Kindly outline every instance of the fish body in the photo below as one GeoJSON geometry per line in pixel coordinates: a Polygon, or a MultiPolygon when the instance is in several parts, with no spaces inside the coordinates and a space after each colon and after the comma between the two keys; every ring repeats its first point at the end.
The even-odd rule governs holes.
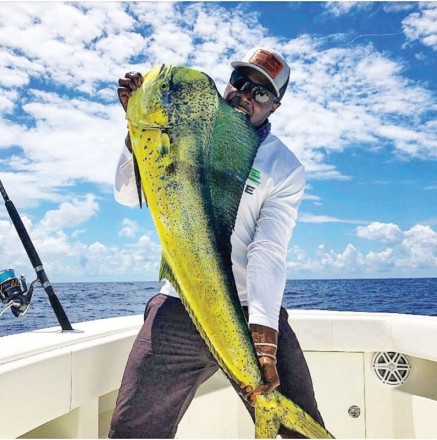
{"type": "MultiPolygon", "coordinates": [[[[195,324],[221,368],[232,380],[255,388],[262,383],[262,375],[246,322],[241,307],[232,271],[231,252],[231,237],[241,196],[259,146],[259,138],[244,114],[230,107],[220,96],[212,79],[203,73],[187,68],[160,65],[146,73],[141,87],[130,98],[127,113],[130,136],[143,191],[162,245],[162,257],[160,277],[170,280],[195,324]]],[[[300,432],[309,437],[328,437],[329,433],[291,401],[276,391],[268,395],[257,397],[255,431],[257,437],[275,437],[281,424],[300,432]]]]}

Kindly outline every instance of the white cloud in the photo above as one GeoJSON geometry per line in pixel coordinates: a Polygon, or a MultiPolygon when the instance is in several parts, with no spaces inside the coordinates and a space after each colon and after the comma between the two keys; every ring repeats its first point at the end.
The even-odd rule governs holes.
{"type": "Polygon", "coordinates": [[[379,252],[370,251],[366,256],[366,262],[370,269],[377,272],[381,270],[385,271],[389,268],[393,267],[394,261],[394,252],[392,248],[388,248],[383,251],[379,252]]]}
{"type": "MultiPolygon", "coordinates": [[[[102,277],[116,279],[126,276],[130,279],[140,278],[145,279],[158,280],[158,276],[161,252],[161,246],[152,240],[147,236],[142,236],[135,244],[128,247],[110,246],[97,242],[90,245],[81,245],[79,252],[82,273],[89,277],[102,277]]],[[[79,271],[75,275],[81,275],[79,271]]]]}
{"type": "MultiPolygon", "coordinates": [[[[13,110],[15,105],[14,102],[14,98],[15,100],[17,96],[17,92],[11,92],[7,94],[9,95],[7,96],[0,96],[0,115],[3,113],[11,113],[13,110]]],[[[0,78],[1,78],[3,74],[0,68],[0,78]]]]}
{"type": "Polygon", "coordinates": [[[314,194],[310,194],[308,191],[310,190],[307,188],[305,190],[306,192],[304,193],[303,200],[305,200],[310,201],[316,205],[321,205],[321,197],[314,194]]]}
{"type": "Polygon", "coordinates": [[[437,233],[430,228],[432,227],[425,225],[416,225],[409,230],[404,232],[404,238],[401,245],[401,251],[405,257],[398,261],[397,265],[405,267],[422,268],[437,268],[437,233]]]}
{"type": "Polygon", "coordinates": [[[430,47],[434,50],[437,50],[437,5],[433,2],[418,3],[421,10],[418,12],[414,12],[404,19],[402,23],[405,34],[409,40],[418,40],[423,44],[430,47]]]}
{"type": "MultiPolygon", "coordinates": [[[[24,267],[28,269],[30,265],[28,258],[23,249],[22,244],[15,229],[9,220],[0,220],[0,250],[1,260],[3,267],[1,268],[12,268],[16,269],[24,267]]],[[[22,215],[22,221],[28,231],[32,226],[32,221],[27,217],[22,215]]],[[[15,273],[23,273],[22,269],[15,273]]]]}
{"type": "Polygon", "coordinates": [[[342,219],[330,216],[324,215],[317,215],[309,213],[303,212],[299,214],[299,221],[305,223],[338,223],[357,224],[364,222],[360,220],[354,220],[342,219]]]}
{"type": "Polygon", "coordinates": [[[86,222],[98,212],[99,206],[94,195],[88,193],[82,200],[78,199],[73,199],[72,202],[63,202],[58,209],[49,211],[46,213],[40,223],[39,227],[43,232],[44,234],[66,228],[74,228],[81,224],[86,222]]]}
{"type": "MultiPolygon", "coordinates": [[[[25,71],[20,71],[16,69],[12,69],[8,66],[0,66],[0,86],[10,89],[17,88],[27,84],[29,81],[29,74],[25,71]]],[[[12,58],[11,55],[1,50],[0,56],[4,56],[7,58],[12,58]]],[[[20,64],[17,59],[12,62],[16,66],[20,64]]],[[[9,91],[9,95],[13,92],[9,91]]]]}
{"type": "Polygon", "coordinates": [[[424,269],[437,267],[437,233],[428,225],[417,225],[406,231],[402,231],[397,225],[390,223],[381,223],[375,222],[365,227],[357,227],[357,234],[358,237],[377,241],[381,243],[389,243],[393,245],[398,252],[396,260],[394,263],[396,266],[410,268],[420,268],[424,269]]]}
{"type": "Polygon", "coordinates": [[[392,12],[402,12],[411,10],[416,8],[417,4],[417,2],[400,1],[395,1],[397,2],[385,2],[383,8],[383,10],[389,13],[392,12]]]}
{"type": "Polygon", "coordinates": [[[288,252],[289,255],[292,255],[293,260],[297,261],[298,262],[303,262],[306,260],[307,256],[306,251],[299,247],[300,246],[292,245],[288,252]]]}
{"type": "MultiPolygon", "coordinates": [[[[19,143],[22,153],[3,163],[2,180],[7,188],[17,184],[24,190],[14,201],[20,207],[33,200],[58,200],[67,196],[69,188],[77,182],[86,182],[105,185],[109,191],[113,181],[117,159],[123,143],[124,122],[121,106],[106,105],[81,99],[64,99],[57,95],[35,91],[32,94],[32,101],[23,105],[23,109],[34,122],[31,127],[8,123],[2,127],[7,135],[0,139],[0,149],[19,143]]],[[[0,134],[4,131],[0,127],[0,134]]]]}
{"type": "Polygon", "coordinates": [[[325,3],[325,8],[327,12],[335,16],[339,16],[343,15],[348,14],[355,9],[366,9],[372,6],[372,2],[358,1],[330,1],[325,3]]]}
{"type": "MultiPolygon", "coordinates": [[[[323,151],[340,151],[352,147],[372,146],[376,148],[387,143],[393,144],[396,150],[408,157],[432,158],[437,155],[437,146],[435,142],[435,130],[426,113],[436,108],[433,93],[402,76],[403,65],[378,52],[370,45],[327,47],[325,40],[316,40],[308,36],[299,38],[305,43],[304,56],[286,44],[284,53],[289,57],[291,67],[290,92],[284,98],[283,107],[272,116],[273,121],[289,144],[293,146],[306,165],[310,177],[323,178],[326,174],[317,171],[318,167],[327,166],[323,151]]],[[[328,177],[338,178],[338,170],[328,170],[328,177]]]]}
{"type": "Polygon", "coordinates": [[[379,241],[383,243],[388,243],[399,242],[402,237],[402,232],[398,225],[391,223],[386,223],[374,222],[366,226],[359,226],[357,229],[357,236],[361,238],[372,240],[379,241]]]}
{"type": "Polygon", "coordinates": [[[360,251],[357,246],[350,243],[341,251],[330,250],[323,244],[319,244],[312,255],[297,246],[292,246],[289,251],[287,265],[291,277],[298,275],[306,274],[320,278],[326,276],[344,278],[369,275],[373,277],[378,274],[396,277],[411,277],[413,272],[417,276],[422,273],[426,276],[433,276],[437,267],[437,233],[429,225],[416,225],[409,230],[403,231],[396,225],[392,223],[381,223],[375,222],[365,227],[357,227],[357,237],[375,241],[377,246],[391,244],[386,249],[378,250],[360,251]]]}
{"type": "Polygon", "coordinates": [[[118,235],[122,237],[133,237],[137,234],[138,230],[138,225],[136,222],[126,218],[122,220],[122,227],[119,232],[118,235]]]}
{"type": "Polygon", "coordinates": [[[287,262],[287,267],[294,276],[299,273],[306,272],[321,278],[327,273],[334,274],[341,274],[341,278],[363,273],[363,265],[365,261],[364,255],[357,250],[352,244],[348,244],[342,252],[337,253],[332,250],[326,251],[324,245],[319,245],[315,256],[308,256],[306,259],[302,257],[305,256],[299,248],[294,249],[287,262]]]}
{"type": "Polygon", "coordinates": [[[336,254],[333,252],[326,253],[322,258],[321,263],[324,266],[331,267],[335,269],[347,269],[350,271],[357,271],[359,267],[363,262],[363,257],[361,253],[352,245],[348,244],[343,252],[336,254]]]}
{"type": "Polygon", "coordinates": [[[394,248],[391,252],[390,256],[394,258],[393,263],[396,267],[427,269],[437,267],[437,233],[428,225],[416,225],[409,230],[403,231],[397,225],[390,223],[381,223],[375,222],[365,227],[357,227],[357,234],[358,237],[376,241],[382,243],[390,243],[394,248]]]}
{"type": "Polygon", "coordinates": [[[75,230],[71,233],[71,237],[75,239],[75,238],[80,237],[78,236],[82,234],[87,231],[84,229],[77,229],[75,230]]]}
{"type": "MultiPolygon", "coordinates": [[[[113,59],[119,59],[119,44],[109,45],[105,43],[106,39],[115,42],[114,34],[126,32],[134,25],[134,21],[124,10],[123,4],[115,2],[90,5],[80,4],[24,2],[20,3],[0,3],[0,45],[8,50],[9,54],[21,53],[16,57],[20,64],[29,63],[30,74],[37,72],[54,82],[72,87],[88,87],[110,75],[114,68],[113,59]],[[105,51],[99,50],[99,45],[104,47],[105,51]]],[[[135,38],[140,38],[139,33],[135,38]]]]}
{"type": "Polygon", "coordinates": [[[429,129],[420,130],[392,125],[381,125],[378,129],[378,134],[393,140],[397,146],[400,154],[416,157],[437,157],[437,139],[433,133],[434,129],[430,125],[436,125],[433,121],[428,124],[429,129]]]}

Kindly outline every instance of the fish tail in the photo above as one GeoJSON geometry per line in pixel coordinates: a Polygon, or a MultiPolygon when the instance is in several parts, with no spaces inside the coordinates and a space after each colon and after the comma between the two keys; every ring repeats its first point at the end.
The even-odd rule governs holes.
{"type": "Polygon", "coordinates": [[[276,438],[281,425],[295,431],[308,438],[334,438],[324,427],[317,422],[308,414],[295,404],[280,393],[276,391],[267,396],[258,396],[255,407],[255,438],[276,438]]]}

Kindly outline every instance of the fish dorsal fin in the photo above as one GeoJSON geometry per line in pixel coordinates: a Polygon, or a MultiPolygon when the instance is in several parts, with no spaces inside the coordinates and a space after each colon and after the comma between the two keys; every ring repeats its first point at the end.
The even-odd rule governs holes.
{"type": "Polygon", "coordinates": [[[218,112],[211,143],[211,147],[206,156],[206,179],[213,210],[213,218],[218,245],[222,252],[230,258],[231,250],[231,244],[230,240],[244,188],[260,144],[259,139],[253,126],[249,123],[244,114],[234,109],[220,97],[218,112]]]}

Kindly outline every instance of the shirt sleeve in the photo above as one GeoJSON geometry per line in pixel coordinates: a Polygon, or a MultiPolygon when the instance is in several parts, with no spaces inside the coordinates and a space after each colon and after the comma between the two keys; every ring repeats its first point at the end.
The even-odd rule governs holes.
{"type": "Polygon", "coordinates": [[[136,182],[134,169],[133,156],[125,145],[119,159],[116,171],[114,189],[114,197],[117,202],[123,205],[130,206],[137,206],[139,202],[138,192],[136,182]]]}
{"type": "Polygon", "coordinates": [[[305,183],[304,167],[301,165],[281,182],[263,203],[257,223],[253,240],[248,249],[247,281],[249,316],[249,323],[263,325],[278,330],[279,313],[282,302],[286,279],[286,259],[288,244],[294,227],[296,223],[298,208],[303,196],[305,183]]]}

